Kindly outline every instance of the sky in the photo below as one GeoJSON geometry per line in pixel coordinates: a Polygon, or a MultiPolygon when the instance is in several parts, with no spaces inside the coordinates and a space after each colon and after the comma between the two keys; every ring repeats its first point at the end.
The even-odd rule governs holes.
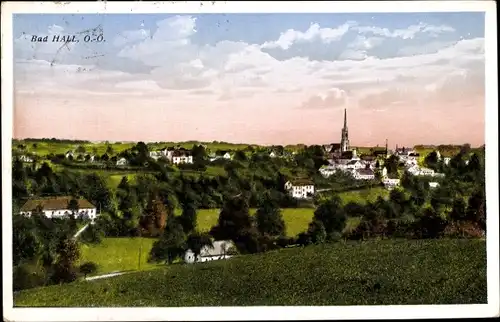
{"type": "Polygon", "coordinates": [[[451,13],[434,13],[222,14],[171,15],[165,14],[110,14],[102,15],[44,14],[14,15],[14,138],[57,138],[120,141],[218,141],[261,144],[323,144],[340,142],[344,108],[347,110],[350,144],[356,146],[384,145],[387,138],[390,146],[424,144],[485,144],[484,12],[455,12],[451,13]],[[79,42],[65,44],[51,41],[54,35],[75,35],[79,42]],[[33,35],[50,38],[48,42],[31,42],[33,35]]]}

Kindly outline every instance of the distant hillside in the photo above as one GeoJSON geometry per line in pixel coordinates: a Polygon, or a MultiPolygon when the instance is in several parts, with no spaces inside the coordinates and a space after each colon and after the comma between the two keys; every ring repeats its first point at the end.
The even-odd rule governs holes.
{"type": "Polygon", "coordinates": [[[442,240],[413,241],[403,240],[344,243],[287,249],[263,254],[241,256],[226,260],[190,265],[174,265],[164,268],[88,282],[80,282],[22,291],[14,297],[14,306],[89,307],[157,306],[161,307],[198,306],[320,305],[458,304],[472,304],[487,303],[486,278],[486,245],[484,240],[442,240]]]}

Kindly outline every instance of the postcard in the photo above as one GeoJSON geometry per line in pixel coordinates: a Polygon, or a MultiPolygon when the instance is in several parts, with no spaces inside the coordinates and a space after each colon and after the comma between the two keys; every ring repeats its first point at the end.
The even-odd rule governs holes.
{"type": "Polygon", "coordinates": [[[106,2],[2,3],[2,212],[4,319],[9,321],[194,320],[284,320],[491,317],[499,315],[498,186],[498,116],[495,3],[486,1],[406,2],[106,2]]]}

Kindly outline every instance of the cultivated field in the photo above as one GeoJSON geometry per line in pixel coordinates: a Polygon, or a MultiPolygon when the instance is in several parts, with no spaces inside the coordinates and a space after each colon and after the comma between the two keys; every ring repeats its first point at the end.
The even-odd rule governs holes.
{"type": "Polygon", "coordinates": [[[327,244],[302,248],[285,249],[262,254],[239,256],[231,259],[191,265],[176,264],[162,268],[129,274],[90,282],[86,281],[22,291],[14,297],[14,306],[107,307],[140,306],[145,307],[291,305],[379,305],[442,304],[478,304],[487,302],[486,273],[486,253],[485,240],[453,240],[443,239],[414,241],[400,240],[327,244]]]}

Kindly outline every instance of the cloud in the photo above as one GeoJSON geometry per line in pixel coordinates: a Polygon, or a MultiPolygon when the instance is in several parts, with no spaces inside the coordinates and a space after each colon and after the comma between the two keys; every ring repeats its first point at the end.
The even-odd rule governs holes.
{"type": "MultiPolygon", "coordinates": [[[[26,60],[16,63],[16,89],[29,92],[46,91],[57,93],[65,90],[94,92],[96,96],[107,93],[148,93],[186,99],[191,96],[206,99],[205,103],[238,100],[250,106],[259,100],[268,104],[315,109],[343,106],[380,109],[390,105],[406,106],[419,103],[418,98],[427,99],[428,93],[433,88],[438,96],[454,86],[454,92],[464,87],[474,88],[476,95],[482,94],[478,91],[481,85],[478,81],[484,74],[484,38],[466,39],[447,42],[436,40],[422,44],[419,51],[408,46],[399,49],[400,56],[381,58],[371,56],[373,50],[385,47],[390,38],[409,39],[420,33],[434,34],[453,31],[451,27],[421,24],[402,29],[391,30],[379,27],[364,27],[352,22],[347,22],[335,28],[323,28],[314,23],[305,31],[286,30],[277,40],[257,44],[225,40],[210,44],[198,44],[193,41],[196,30],[196,19],[191,16],[176,16],[158,22],[155,32],[144,29],[123,31],[114,41],[119,58],[133,66],[140,65],[149,67],[132,71],[103,70],[98,64],[67,64],[51,67],[49,62],[42,60],[26,60]],[[280,60],[264,50],[268,48],[288,49],[297,44],[312,42],[335,43],[341,50],[340,57],[317,60],[304,56],[280,60]],[[342,37],[353,30],[359,33],[348,42],[342,37]],[[464,73],[469,76],[463,80],[456,76],[464,73]],[[441,79],[448,79],[446,87],[442,85],[441,79]]],[[[46,33],[59,32],[62,27],[53,25],[46,33]]]]}
{"type": "Polygon", "coordinates": [[[301,42],[311,42],[315,40],[319,40],[326,44],[339,40],[348,32],[351,27],[356,25],[356,22],[349,21],[336,28],[321,28],[319,24],[315,23],[311,24],[309,28],[305,32],[297,31],[293,29],[289,29],[281,34],[278,40],[266,42],[260,46],[262,48],[280,48],[286,50],[290,48],[293,44],[301,42]]]}
{"type": "Polygon", "coordinates": [[[125,44],[140,41],[150,37],[150,30],[141,29],[139,30],[130,30],[124,31],[120,34],[115,37],[113,44],[118,47],[125,45],[125,44]]]}
{"type": "Polygon", "coordinates": [[[456,30],[450,26],[442,25],[438,26],[426,24],[426,23],[421,22],[417,25],[411,25],[406,28],[392,30],[392,31],[387,28],[383,28],[374,26],[359,26],[354,28],[360,33],[363,34],[372,34],[381,36],[389,38],[413,39],[417,34],[422,33],[429,34],[432,36],[437,36],[442,33],[450,32],[454,32],[456,30]]]}
{"type": "Polygon", "coordinates": [[[344,90],[338,89],[333,89],[324,94],[315,95],[309,98],[309,99],[302,103],[301,108],[312,109],[322,109],[327,108],[331,109],[340,108],[346,107],[347,100],[347,96],[344,90]]]}

